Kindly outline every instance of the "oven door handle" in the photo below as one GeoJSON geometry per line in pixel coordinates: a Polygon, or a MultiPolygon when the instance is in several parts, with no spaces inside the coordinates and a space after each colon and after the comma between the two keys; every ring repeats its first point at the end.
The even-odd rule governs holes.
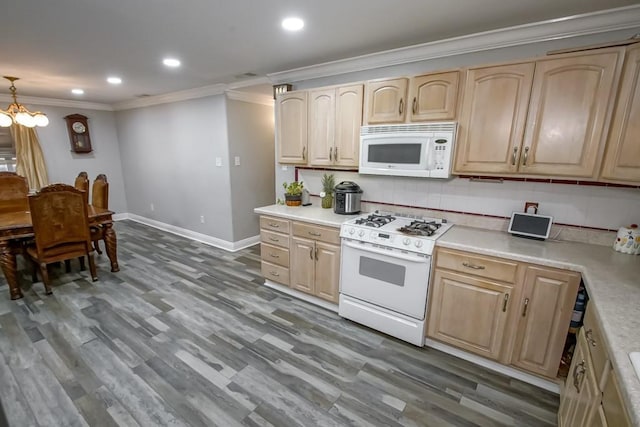
{"type": "Polygon", "coordinates": [[[384,255],[389,257],[403,260],[416,263],[422,263],[427,262],[429,257],[419,257],[417,256],[413,257],[409,255],[400,254],[396,253],[389,253],[389,251],[382,250],[378,249],[368,246],[364,250],[361,246],[357,246],[347,242],[343,242],[343,245],[350,248],[362,251],[384,255]]]}

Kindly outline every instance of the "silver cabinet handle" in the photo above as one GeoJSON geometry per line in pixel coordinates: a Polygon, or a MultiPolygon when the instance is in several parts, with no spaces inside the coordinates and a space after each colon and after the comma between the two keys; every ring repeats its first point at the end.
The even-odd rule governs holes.
{"type": "Polygon", "coordinates": [[[512,157],[512,165],[515,166],[516,164],[517,159],[517,155],[518,147],[514,147],[512,157]]]}
{"type": "Polygon", "coordinates": [[[271,241],[275,242],[279,242],[279,239],[275,238],[270,236],[269,239],[271,241]]]}
{"type": "Polygon", "coordinates": [[[580,390],[581,382],[579,378],[582,374],[583,376],[586,371],[585,365],[585,361],[583,358],[582,361],[576,364],[573,375],[573,384],[579,394],[580,390]]]}
{"type": "Polygon", "coordinates": [[[318,237],[322,235],[321,233],[313,232],[312,231],[308,231],[308,233],[309,235],[318,237]]]}
{"type": "Polygon", "coordinates": [[[333,160],[332,155],[333,148],[330,148],[329,154],[329,158],[331,162],[333,160]]]}
{"type": "Polygon", "coordinates": [[[399,115],[401,115],[403,114],[404,106],[404,102],[402,98],[401,97],[399,104],[399,115]]]}
{"type": "Polygon", "coordinates": [[[337,161],[338,161],[338,147],[335,147],[334,150],[334,160],[337,161]]]}
{"type": "Polygon", "coordinates": [[[315,259],[317,262],[318,258],[318,249],[316,246],[315,251],[315,259]]]}
{"type": "Polygon", "coordinates": [[[503,302],[503,306],[502,311],[505,312],[506,312],[508,302],[509,298],[509,294],[505,294],[503,302]]]}
{"type": "Polygon", "coordinates": [[[303,147],[302,152],[302,159],[305,160],[306,160],[306,147],[303,147]]]}
{"type": "Polygon", "coordinates": [[[276,254],[272,253],[268,254],[273,258],[280,258],[280,256],[276,254]]]}
{"type": "Polygon", "coordinates": [[[465,262],[464,262],[461,264],[465,267],[477,270],[483,270],[487,267],[479,265],[475,265],[471,263],[465,262]]]}
{"type": "Polygon", "coordinates": [[[313,252],[314,248],[312,246],[310,249],[310,258],[311,260],[315,259],[313,257],[313,252]]]}
{"type": "Polygon", "coordinates": [[[412,114],[414,114],[415,116],[417,109],[417,97],[415,97],[413,98],[412,109],[412,114]]]}
{"type": "Polygon", "coordinates": [[[525,147],[524,152],[523,161],[522,165],[525,166],[526,166],[528,158],[529,147],[525,147]]]}
{"type": "Polygon", "coordinates": [[[524,303],[522,314],[522,317],[525,317],[526,315],[529,302],[530,301],[529,298],[525,298],[524,303]]]}
{"type": "Polygon", "coordinates": [[[273,277],[274,276],[278,277],[280,274],[274,271],[270,271],[270,273],[273,277]]]}
{"type": "Polygon", "coordinates": [[[596,341],[592,338],[593,331],[591,330],[593,329],[590,329],[585,332],[585,336],[588,342],[592,347],[596,347],[597,345],[596,341]]]}
{"type": "Polygon", "coordinates": [[[269,226],[276,228],[279,228],[279,224],[275,223],[269,223],[269,226]]]}

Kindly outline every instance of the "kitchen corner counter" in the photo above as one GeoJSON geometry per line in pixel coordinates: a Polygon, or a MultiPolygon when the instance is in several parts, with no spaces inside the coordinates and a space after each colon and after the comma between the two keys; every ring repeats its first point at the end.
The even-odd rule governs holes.
{"type": "Polygon", "coordinates": [[[612,364],[620,382],[621,390],[634,425],[640,425],[640,380],[636,375],[629,357],[629,352],[640,351],[640,257],[616,252],[610,247],[562,241],[539,241],[515,237],[505,232],[490,231],[460,226],[455,226],[437,240],[437,246],[468,251],[542,265],[576,271],[581,273],[591,301],[594,305],[607,343],[612,364]]]}
{"type": "Polygon", "coordinates": [[[317,205],[292,207],[284,205],[276,205],[278,204],[258,208],[254,208],[254,212],[263,215],[268,215],[286,218],[291,220],[306,221],[321,225],[336,227],[340,227],[342,223],[357,216],[358,215],[342,215],[334,213],[332,209],[324,209],[317,205]]]}

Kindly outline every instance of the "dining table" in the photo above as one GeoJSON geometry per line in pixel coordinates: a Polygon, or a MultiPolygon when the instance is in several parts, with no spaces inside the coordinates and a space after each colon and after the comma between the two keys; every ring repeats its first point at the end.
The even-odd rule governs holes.
{"type": "MultiPolygon", "coordinates": [[[[16,254],[23,254],[23,243],[30,238],[34,238],[34,233],[30,211],[0,212],[0,266],[8,283],[11,299],[15,300],[23,297],[18,280],[16,254]]],[[[102,231],[107,255],[111,264],[111,272],[119,272],[117,256],[117,245],[116,234],[113,228],[113,211],[89,205],[88,212],[90,226],[99,226],[102,231]]]]}

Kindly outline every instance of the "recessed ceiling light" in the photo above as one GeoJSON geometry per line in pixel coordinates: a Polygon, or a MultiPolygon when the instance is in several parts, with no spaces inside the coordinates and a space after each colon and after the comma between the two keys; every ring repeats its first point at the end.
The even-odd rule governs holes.
{"type": "Polygon", "coordinates": [[[164,59],[163,60],[163,64],[168,67],[171,67],[176,68],[174,67],[179,67],[181,64],[180,60],[173,58],[166,58],[164,59]]]}
{"type": "Polygon", "coordinates": [[[72,89],[71,91],[73,94],[80,95],[84,94],[84,90],[83,89],[75,88],[77,89],[72,89]]]}
{"type": "Polygon", "coordinates": [[[116,85],[122,83],[122,79],[118,77],[108,77],[107,80],[108,83],[116,85]]]}
{"type": "Polygon", "coordinates": [[[295,17],[287,17],[289,18],[285,18],[282,22],[282,26],[285,30],[290,31],[297,31],[301,30],[304,26],[304,22],[301,18],[295,17]]]}

